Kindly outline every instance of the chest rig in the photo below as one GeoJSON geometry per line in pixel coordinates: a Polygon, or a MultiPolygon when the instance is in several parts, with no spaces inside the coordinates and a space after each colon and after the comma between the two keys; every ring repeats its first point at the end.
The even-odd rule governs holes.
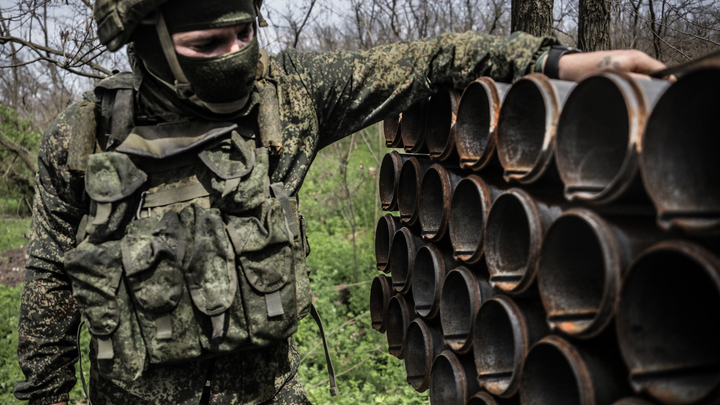
{"type": "MultiPolygon", "coordinates": [[[[113,120],[99,139],[112,146],[88,155],[85,170],[85,189],[91,200],[90,211],[80,228],[77,247],[66,253],[64,264],[72,283],[73,293],[96,345],[99,372],[109,378],[133,382],[152,364],[182,363],[270,345],[295,334],[299,320],[310,312],[323,330],[313,306],[305,257],[309,253],[302,216],[298,214],[296,198],[289,196],[281,183],[270,184],[268,147],[252,127],[236,123],[193,121],[131,127],[133,91],[128,76],[100,84],[103,114],[113,120]]],[[[331,377],[331,391],[335,391],[333,369],[327,357],[331,377]]],[[[259,123],[279,128],[279,116],[274,123],[259,123]]]]}

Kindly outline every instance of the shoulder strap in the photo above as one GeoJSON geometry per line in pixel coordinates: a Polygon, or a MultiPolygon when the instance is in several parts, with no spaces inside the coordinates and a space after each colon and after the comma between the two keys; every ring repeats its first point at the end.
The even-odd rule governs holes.
{"type": "Polygon", "coordinates": [[[102,150],[108,150],[121,143],[130,132],[135,125],[134,114],[134,83],[132,73],[128,72],[122,72],[101,81],[95,88],[96,103],[100,104],[100,114],[102,118],[97,127],[99,145],[102,150]]]}

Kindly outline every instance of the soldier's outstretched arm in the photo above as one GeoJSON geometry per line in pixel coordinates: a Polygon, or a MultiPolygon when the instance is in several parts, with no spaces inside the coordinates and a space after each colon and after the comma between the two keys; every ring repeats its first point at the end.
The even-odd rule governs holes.
{"type": "Polygon", "coordinates": [[[84,184],[81,177],[67,168],[68,149],[73,129],[84,124],[77,121],[79,117],[88,114],[78,114],[79,108],[92,109],[94,105],[88,99],[74,104],[58,116],[43,135],[38,152],[38,170],[30,242],[27,249],[29,256],[19,318],[18,360],[26,379],[17,383],[14,393],[18,399],[29,400],[29,404],[49,404],[68,400],[68,394],[76,382],[74,365],[78,356],[76,334],[80,319],[69,281],[63,270],[62,260],[64,252],[75,246],[75,237],[78,225],[88,206],[83,201],[84,184]]]}

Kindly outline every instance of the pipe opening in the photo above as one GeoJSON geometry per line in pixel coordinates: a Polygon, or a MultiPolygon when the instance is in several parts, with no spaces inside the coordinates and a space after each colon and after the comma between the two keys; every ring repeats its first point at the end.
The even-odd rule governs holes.
{"type": "Polygon", "coordinates": [[[475,181],[469,177],[460,181],[454,191],[451,202],[451,208],[448,222],[450,233],[450,238],[455,260],[462,260],[467,262],[473,259],[478,260],[483,248],[483,238],[487,208],[485,192],[479,182],[475,181]]]}
{"type": "Polygon", "coordinates": [[[463,94],[458,109],[457,118],[455,129],[455,138],[456,146],[460,159],[461,166],[464,168],[472,165],[480,160],[484,154],[491,135],[491,108],[490,99],[484,86],[477,82],[472,82],[465,90],[463,94]]]}
{"type": "MultiPolygon", "coordinates": [[[[525,208],[517,196],[508,192],[498,197],[492,205],[487,221],[485,251],[486,259],[490,276],[489,280],[492,286],[505,291],[511,291],[515,289],[526,274],[534,272],[531,267],[534,263],[530,262],[531,252],[536,250],[537,246],[531,242],[539,240],[540,236],[532,239],[529,219],[525,208]]],[[[532,277],[531,273],[527,277],[532,277]]]]}
{"type": "Polygon", "coordinates": [[[559,120],[557,131],[556,160],[560,174],[566,188],[566,194],[575,194],[587,198],[591,198],[605,189],[620,172],[629,149],[630,133],[629,112],[624,94],[611,79],[601,76],[587,78],[579,84],[570,95],[559,120]]]}
{"type": "Polygon", "coordinates": [[[383,275],[379,275],[372,280],[370,295],[370,304],[371,324],[374,329],[382,333],[386,330],[386,321],[388,304],[391,297],[391,289],[387,278],[383,275]]]}
{"type": "Polygon", "coordinates": [[[391,214],[387,214],[378,221],[376,228],[374,246],[375,246],[376,264],[378,270],[385,271],[387,266],[392,238],[396,230],[396,219],[391,214]]]}
{"type": "Polygon", "coordinates": [[[400,125],[399,122],[400,118],[399,114],[392,114],[386,118],[383,122],[383,129],[384,137],[388,146],[396,141],[400,125]]]}
{"type": "Polygon", "coordinates": [[[388,349],[390,354],[400,359],[405,358],[405,353],[406,331],[409,324],[409,310],[405,299],[400,295],[395,295],[389,301],[387,313],[387,333],[388,349]]]}
{"type": "Polygon", "coordinates": [[[426,101],[425,100],[414,103],[408,110],[403,113],[402,123],[400,126],[400,131],[405,150],[409,152],[418,152],[425,144],[424,130],[425,124],[425,109],[426,101]]]}
{"type": "Polygon", "coordinates": [[[453,108],[451,96],[451,90],[442,89],[431,96],[428,106],[425,130],[426,142],[431,156],[437,156],[441,154],[447,146],[450,139],[453,116],[453,108]]]}
{"type": "Polygon", "coordinates": [[[557,328],[571,335],[583,332],[591,325],[601,304],[604,295],[607,262],[603,250],[602,241],[591,224],[581,217],[573,215],[566,215],[558,218],[547,231],[541,248],[538,266],[538,285],[542,301],[548,313],[548,322],[551,327],[557,328]]]}
{"type": "Polygon", "coordinates": [[[418,189],[422,175],[416,159],[410,158],[402,166],[399,179],[397,199],[400,216],[403,222],[409,222],[416,215],[417,205],[418,189]]]}
{"type": "MultiPolygon", "coordinates": [[[[474,297],[479,289],[479,285],[469,285],[467,280],[462,271],[451,271],[446,277],[444,281],[441,296],[440,313],[444,339],[447,345],[454,350],[459,351],[465,348],[471,338],[470,334],[476,311],[474,297]]],[[[469,273],[469,269],[464,271],[469,273]]]]}
{"type": "Polygon", "coordinates": [[[438,288],[442,281],[441,276],[444,276],[445,271],[443,262],[440,251],[435,247],[431,245],[425,245],[418,250],[414,264],[412,281],[412,291],[415,302],[415,309],[417,314],[426,318],[431,312],[435,312],[438,305],[440,289],[438,288]]]}
{"type": "Polygon", "coordinates": [[[467,384],[463,370],[454,354],[450,353],[443,353],[436,358],[432,366],[430,385],[430,402],[434,405],[446,405],[460,404],[464,403],[466,388],[467,384]]]}
{"type": "Polygon", "coordinates": [[[392,277],[392,286],[395,291],[400,292],[406,291],[406,284],[408,281],[410,268],[409,267],[415,254],[414,242],[412,236],[407,228],[402,228],[395,233],[392,241],[388,263],[389,271],[392,277]]]}
{"type": "Polygon", "coordinates": [[[397,204],[396,190],[398,185],[399,177],[400,157],[396,152],[390,152],[385,155],[381,163],[379,178],[379,194],[383,211],[384,210],[390,210],[394,209],[393,205],[397,204]]]}
{"type": "Polygon", "coordinates": [[[720,122],[717,118],[717,107],[720,103],[720,69],[714,68],[700,71],[687,75],[671,86],[659,100],[648,121],[643,141],[641,160],[646,187],[661,214],[660,222],[668,224],[675,220],[691,229],[718,228],[720,221],[720,163],[716,153],[720,148],[720,122]]]}
{"type": "Polygon", "coordinates": [[[578,405],[583,403],[578,387],[579,383],[576,378],[572,366],[564,354],[558,348],[551,344],[541,342],[534,346],[526,357],[523,368],[520,393],[522,405],[578,405]]]}
{"type": "Polygon", "coordinates": [[[547,109],[541,91],[532,80],[520,80],[510,88],[501,108],[498,121],[497,146],[500,162],[505,170],[522,173],[530,171],[539,159],[548,128],[546,121],[547,109]]]}
{"type": "Polygon", "coordinates": [[[449,195],[446,196],[445,189],[450,187],[449,183],[449,179],[439,171],[442,169],[432,168],[427,170],[422,179],[419,202],[419,218],[422,230],[423,237],[430,239],[436,235],[441,227],[443,219],[445,200],[449,195]]]}
{"type": "Polygon", "coordinates": [[[646,390],[653,396],[669,403],[693,403],[704,398],[714,391],[713,397],[718,397],[717,389],[720,384],[720,346],[717,341],[720,328],[720,293],[718,285],[717,268],[710,268],[686,251],[656,249],[637,260],[631,267],[622,287],[617,318],[619,340],[623,356],[631,371],[629,380],[636,390],[646,390]]]}
{"type": "Polygon", "coordinates": [[[514,375],[515,365],[515,354],[516,350],[513,326],[508,313],[501,303],[490,299],[480,309],[475,327],[474,351],[479,383],[494,395],[502,395],[508,388],[514,375]]]}
{"type": "Polygon", "coordinates": [[[431,367],[434,355],[432,337],[428,327],[423,323],[416,321],[410,323],[407,331],[406,342],[406,347],[405,366],[407,374],[407,381],[413,388],[419,392],[425,391],[429,383],[431,367]]]}

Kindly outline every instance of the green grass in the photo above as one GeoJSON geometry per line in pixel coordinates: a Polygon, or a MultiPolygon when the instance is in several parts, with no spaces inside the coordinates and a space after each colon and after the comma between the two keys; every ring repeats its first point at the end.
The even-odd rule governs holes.
{"type": "Polygon", "coordinates": [[[31,222],[31,218],[4,218],[0,219],[0,253],[4,252],[7,250],[16,248],[27,245],[28,241],[27,237],[31,222]]]}

